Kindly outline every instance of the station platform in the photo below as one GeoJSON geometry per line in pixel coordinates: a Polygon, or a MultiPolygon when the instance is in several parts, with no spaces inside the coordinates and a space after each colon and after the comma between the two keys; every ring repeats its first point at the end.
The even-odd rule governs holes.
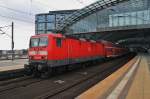
{"type": "Polygon", "coordinates": [[[76,99],[150,99],[150,55],[142,54],[140,54],[136,56],[136,57],[131,60],[126,64],[115,72],[106,78],[102,81],[97,84],[81,94],[82,95],[77,96],[76,99]]]}
{"type": "Polygon", "coordinates": [[[11,61],[13,60],[1,60],[0,63],[0,72],[10,71],[24,68],[24,64],[27,63],[28,60],[26,59],[19,59],[15,60],[11,61]]]}

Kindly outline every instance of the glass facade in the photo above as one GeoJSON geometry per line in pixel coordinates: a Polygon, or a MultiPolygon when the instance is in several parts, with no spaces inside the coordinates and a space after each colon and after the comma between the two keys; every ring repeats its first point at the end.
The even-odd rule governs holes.
{"type": "MultiPolygon", "coordinates": [[[[108,7],[104,8],[106,9],[100,10],[92,14],[90,14],[85,17],[81,19],[75,19],[78,21],[76,21],[72,24],[65,27],[65,32],[70,33],[75,33],[92,32],[96,32],[103,28],[114,27],[114,28],[116,27],[135,26],[148,25],[146,24],[150,25],[150,0],[125,0],[124,2],[120,3],[115,6],[108,7]]],[[[92,8],[93,7],[89,6],[88,7],[81,9],[79,13],[76,13],[76,14],[80,15],[80,13],[87,13],[83,11],[87,8],[88,8],[90,12],[92,8]]],[[[106,3],[112,1],[118,1],[116,0],[103,0],[106,3]]],[[[67,18],[69,19],[70,18],[74,19],[72,15],[71,17],[67,18]]],[[[99,2],[97,1],[97,3],[101,3],[99,2]]],[[[98,7],[97,9],[99,9],[98,7]]]]}
{"type": "Polygon", "coordinates": [[[48,13],[44,14],[40,14],[36,15],[36,30],[36,34],[48,33],[52,32],[56,32],[56,30],[60,30],[60,32],[63,28],[63,32],[72,34],[75,33],[97,32],[98,32],[103,29],[108,28],[127,27],[135,26],[150,25],[150,0],[98,0],[98,1],[82,9],[78,10],[73,10],[51,11],[48,13]],[[111,2],[114,2],[111,7],[111,2]],[[121,3],[116,3],[119,2],[121,3]]]}
{"type": "Polygon", "coordinates": [[[150,10],[142,10],[144,11],[139,11],[127,13],[123,13],[111,15],[109,17],[109,27],[120,26],[136,25],[149,24],[150,24],[150,10]]]}
{"type": "Polygon", "coordinates": [[[60,24],[60,19],[61,21],[67,18],[75,11],[77,10],[63,10],[61,11],[50,11],[49,13],[41,14],[36,15],[36,19],[35,24],[36,25],[35,28],[36,28],[35,31],[36,29],[35,33],[38,34],[43,34],[47,33],[54,32],[59,24],[60,24]]]}

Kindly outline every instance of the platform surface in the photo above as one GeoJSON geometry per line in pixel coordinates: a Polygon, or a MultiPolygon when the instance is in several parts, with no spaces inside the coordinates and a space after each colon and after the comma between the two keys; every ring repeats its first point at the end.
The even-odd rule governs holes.
{"type": "Polygon", "coordinates": [[[150,99],[150,55],[146,54],[140,54],[137,56],[115,72],[102,81],[97,84],[86,91],[80,95],[75,98],[78,99],[150,99]]]}
{"type": "Polygon", "coordinates": [[[15,60],[11,61],[13,60],[4,60],[0,61],[0,72],[12,70],[20,69],[24,67],[24,63],[25,64],[29,61],[26,59],[19,59],[15,60]]]}
{"type": "Polygon", "coordinates": [[[135,76],[130,88],[128,92],[128,94],[126,98],[127,99],[150,99],[150,56],[146,55],[144,56],[142,56],[141,63],[140,61],[139,67],[137,71],[136,76],[135,76]]]}

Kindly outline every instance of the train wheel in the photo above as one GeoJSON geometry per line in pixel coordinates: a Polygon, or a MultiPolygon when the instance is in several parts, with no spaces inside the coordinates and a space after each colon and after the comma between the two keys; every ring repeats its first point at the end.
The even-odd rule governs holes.
{"type": "Polygon", "coordinates": [[[25,70],[25,75],[29,76],[33,74],[32,70],[25,70]]]}
{"type": "Polygon", "coordinates": [[[48,72],[43,72],[45,73],[41,73],[41,78],[46,79],[50,77],[50,73],[48,72]]]}
{"type": "Polygon", "coordinates": [[[45,79],[49,78],[52,74],[52,69],[47,69],[49,70],[42,73],[41,74],[41,78],[45,79]]]}
{"type": "Polygon", "coordinates": [[[65,67],[65,71],[69,71],[69,66],[67,64],[65,67]]]}
{"type": "Polygon", "coordinates": [[[37,71],[34,71],[33,73],[33,77],[37,77],[37,78],[41,76],[41,73],[37,71]]]}
{"type": "Polygon", "coordinates": [[[24,74],[28,76],[32,75],[33,72],[29,65],[26,65],[25,63],[24,68],[24,74]]]}

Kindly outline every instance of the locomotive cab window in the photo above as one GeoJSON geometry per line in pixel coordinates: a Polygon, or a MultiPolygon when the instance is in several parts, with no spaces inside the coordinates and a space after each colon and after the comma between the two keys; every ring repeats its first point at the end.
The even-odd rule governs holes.
{"type": "Polygon", "coordinates": [[[48,44],[48,38],[46,37],[42,37],[38,38],[31,38],[30,43],[30,47],[34,47],[43,46],[47,46],[48,44]]]}
{"type": "Polygon", "coordinates": [[[48,44],[48,38],[46,37],[42,37],[40,38],[39,39],[39,46],[47,46],[48,44]]]}
{"type": "Polygon", "coordinates": [[[61,47],[62,45],[62,39],[60,38],[56,38],[56,43],[57,47],[61,47]]]}
{"type": "Polygon", "coordinates": [[[39,42],[39,39],[37,38],[32,38],[30,41],[30,47],[37,47],[39,42]]]}

